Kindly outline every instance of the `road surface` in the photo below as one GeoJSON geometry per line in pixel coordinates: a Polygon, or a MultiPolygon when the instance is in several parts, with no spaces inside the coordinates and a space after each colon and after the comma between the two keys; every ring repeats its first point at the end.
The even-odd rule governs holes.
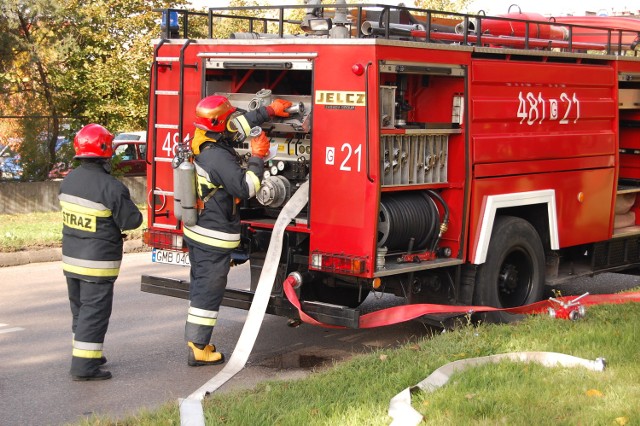
{"type": "MultiPolygon", "coordinates": [[[[223,366],[188,367],[183,333],[188,301],[140,292],[140,274],[171,276],[188,279],[188,270],[181,267],[152,264],[150,252],[125,255],[120,277],[116,280],[114,306],[104,350],[113,379],[99,382],[72,382],[69,373],[71,342],[71,320],[65,282],[60,262],[40,263],[0,269],[0,426],[57,425],[79,421],[94,414],[118,418],[138,412],[143,407],[151,409],[189,395],[212,377],[223,366]]],[[[285,379],[303,377],[324,362],[379,348],[391,347],[426,334],[427,327],[415,322],[373,330],[330,330],[304,325],[294,328],[288,327],[286,318],[267,315],[247,367],[237,376],[221,388],[222,392],[238,388],[250,387],[265,379],[285,379]]],[[[240,334],[247,311],[223,307],[214,334],[214,342],[229,358],[240,334]]],[[[249,283],[249,265],[232,268],[229,287],[246,288],[249,283]]]]}
{"type": "MultiPolygon", "coordinates": [[[[100,382],[72,382],[69,375],[71,343],[70,316],[65,282],[59,262],[31,264],[0,269],[0,426],[57,425],[77,422],[94,414],[114,418],[136,413],[142,408],[154,409],[163,404],[188,396],[213,376],[223,366],[187,367],[183,332],[187,306],[186,300],[144,293],[139,290],[141,274],[170,276],[187,279],[189,270],[179,267],[150,263],[151,254],[147,252],[125,255],[120,277],[116,283],[114,308],[105,344],[105,354],[109,360],[107,367],[113,374],[113,379],[100,382]]],[[[296,328],[288,327],[286,318],[267,315],[247,367],[218,391],[223,392],[233,389],[250,387],[263,380],[300,378],[325,362],[380,348],[388,348],[429,334],[427,327],[417,322],[366,330],[330,330],[303,324],[296,328]]],[[[576,281],[560,288],[562,295],[619,291],[640,285],[639,277],[604,273],[598,277],[576,281]]],[[[240,334],[247,311],[223,307],[214,334],[214,343],[229,357],[240,334]]],[[[246,288],[250,282],[248,264],[231,269],[229,287],[246,288]]]]}

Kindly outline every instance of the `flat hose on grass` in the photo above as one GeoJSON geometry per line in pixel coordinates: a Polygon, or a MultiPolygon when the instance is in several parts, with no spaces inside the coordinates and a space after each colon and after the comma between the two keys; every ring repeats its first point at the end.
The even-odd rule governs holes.
{"type": "Polygon", "coordinates": [[[389,416],[393,419],[392,426],[401,426],[418,425],[422,420],[423,416],[411,406],[411,392],[419,390],[427,392],[432,392],[446,384],[453,374],[475,366],[506,361],[535,362],[547,367],[583,367],[593,371],[604,371],[605,365],[605,358],[598,358],[593,361],[565,354],[550,352],[515,352],[474,358],[463,359],[449,363],[437,369],[421,382],[405,389],[391,399],[388,412],[389,416]]]}
{"type": "Polygon", "coordinates": [[[236,374],[243,369],[252,350],[263,320],[276,276],[282,250],[283,235],[286,228],[308,202],[309,181],[301,185],[279,214],[274,227],[261,274],[245,323],[238,341],[230,359],[225,365],[223,369],[198,389],[186,398],[179,400],[181,426],[205,426],[202,399],[219,388],[236,374]]]}

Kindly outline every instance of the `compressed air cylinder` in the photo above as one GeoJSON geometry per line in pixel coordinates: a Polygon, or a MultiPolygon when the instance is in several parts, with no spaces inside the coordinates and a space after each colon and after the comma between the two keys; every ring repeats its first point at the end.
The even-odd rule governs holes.
{"type": "Polygon", "coordinates": [[[173,195],[174,199],[173,203],[174,215],[177,220],[182,220],[181,194],[179,192],[180,187],[178,183],[179,181],[179,170],[178,172],[179,164],[172,164],[173,172],[173,184],[174,182],[173,195]]]}
{"type": "Polygon", "coordinates": [[[176,187],[180,196],[180,203],[182,214],[182,223],[187,226],[192,226],[196,224],[198,215],[197,204],[195,174],[195,167],[190,161],[183,161],[177,169],[178,178],[176,187]]]}

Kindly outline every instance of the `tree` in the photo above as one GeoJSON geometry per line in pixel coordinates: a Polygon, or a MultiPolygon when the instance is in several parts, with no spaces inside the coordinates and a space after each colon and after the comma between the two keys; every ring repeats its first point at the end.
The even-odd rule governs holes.
{"type": "Polygon", "coordinates": [[[454,12],[464,12],[473,0],[414,0],[415,7],[418,8],[454,12]]]}
{"type": "MultiPolygon", "coordinates": [[[[214,17],[213,28],[213,38],[228,38],[234,33],[245,33],[249,32],[251,18],[257,18],[253,20],[253,32],[259,33],[263,31],[263,21],[259,18],[278,19],[278,13],[275,9],[270,10],[264,9],[263,6],[268,6],[279,2],[274,2],[267,0],[229,0],[228,8],[252,8],[244,10],[235,10],[231,13],[236,17],[241,16],[247,17],[247,19],[226,18],[222,17],[218,18],[214,17]]],[[[202,17],[189,17],[189,37],[194,38],[208,38],[208,20],[202,17]]],[[[304,13],[304,8],[299,9],[289,9],[285,11],[284,20],[299,21],[304,13]]],[[[285,24],[285,33],[291,34],[299,31],[299,25],[285,24]]],[[[268,26],[268,32],[277,33],[277,23],[271,22],[268,26]]],[[[303,4],[303,0],[298,0],[297,4],[303,4]]]]}
{"type": "MultiPolygon", "coordinates": [[[[3,60],[0,78],[3,93],[7,96],[8,102],[0,108],[4,114],[37,116],[46,115],[52,117],[44,130],[49,137],[35,151],[25,150],[24,154],[28,153],[33,155],[22,155],[24,172],[23,176],[32,176],[40,179],[45,171],[39,166],[54,157],[55,145],[58,138],[60,114],[54,96],[54,85],[49,70],[51,65],[55,60],[54,52],[48,49],[40,49],[39,45],[49,45],[54,34],[48,29],[47,23],[57,12],[56,2],[34,1],[28,4],[13,0],[3,0],[1,9],[3,18],[0,22],[2,26],[2,54],[3,60]]],[[[22,146],[31,144],[38,140],[40,135],[34,128],[34,118],[20,124],[17,128],[23,131],[22,143],[17,149],[22,153],[22,146]]]]}
{"type": "MultiPolygon", "coordinates": [[[[0,66],[0,92],[4,95],[0,105],[0,114],[7,116],[26,116],[19,126],[13,126],[16,138],[22,142],[17,150],[21,153],[25,179],[44,180],[56,161],[56,147],[63,119],[69,130],[69,137],[83,125],[92,122],[99,122],[114,132],[146,127],[149,70],[152,59],[151,39],[159,34],[159,13],[153,12],[154,8],[168,7],[169,0],[99,0],[90,2],[75,0],[0,0],[0,47],[2,55],[0,66]],[[36,120],[37,115],[46,119],[36,120]]],[[[12,127],[6,119],[2,122],[3,130],[12,127]]],[[[171,2],[171,7],[180,6],[184,1],[171,2]]]]}

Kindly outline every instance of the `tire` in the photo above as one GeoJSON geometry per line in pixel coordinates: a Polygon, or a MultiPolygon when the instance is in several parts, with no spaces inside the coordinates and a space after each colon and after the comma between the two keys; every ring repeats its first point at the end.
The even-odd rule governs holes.
{"type": "MultiPolygon", "coordinates": [[[[508,216],[496,217],[485,263],[479,266],[477,271],[473,299],[475,305],[509,308],[530,304],[542,299],[544,290],[545,257],[541,239],[534,227],[524,219],[508,216]]],[[[503,312],[491,312],[478,315],[485,322],[500,323],[507,323],[522,319],[524,315],[516,315],[503,312]]]]}

